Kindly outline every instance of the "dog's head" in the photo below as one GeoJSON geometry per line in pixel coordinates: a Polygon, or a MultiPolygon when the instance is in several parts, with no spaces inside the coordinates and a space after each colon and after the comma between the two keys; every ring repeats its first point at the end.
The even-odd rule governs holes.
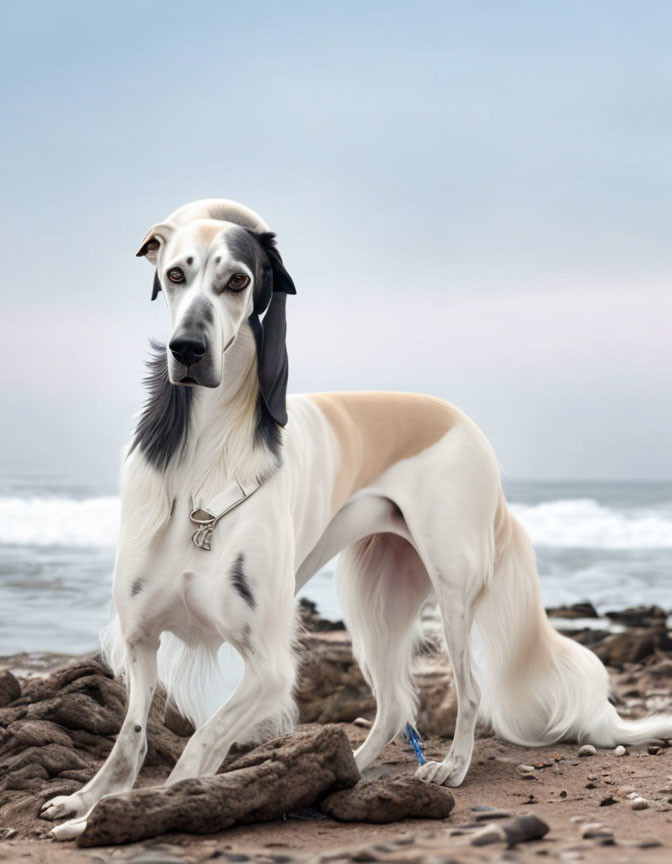
{"type": "Polygon", "coordinates": [[[147,258],[156,268],[153,286],[152,300],[163,290],[170,311],[172,331],[167,348],[169,377],[172,384],[216,388],[222,383],[225,355],[234,343],[242,327],[250,326],[257,342],[259,383],[262,397],[272,418],[283,426],[286,422],[285,396],[287,376],[285,300],[288,293],[296,294],[293,282],[283,264],[275,243],[275,236],[255,213],[232,201],[208,199],[178,209],[164,222],[150,227],[136,256],[147,258]]]}

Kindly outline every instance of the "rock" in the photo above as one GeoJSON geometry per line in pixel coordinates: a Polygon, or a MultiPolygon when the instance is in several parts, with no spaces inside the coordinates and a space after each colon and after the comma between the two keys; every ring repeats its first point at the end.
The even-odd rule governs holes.
{"type": "Polygon", "coordinates": [[[362,717],[357,717],[353,722],[354,725],[363,728],[370,728],[372,725],[372,721],[362,717]]]}
{"type": "Polygon", "coordinates": [[[15,676],[8,670],[0,672],[0,708],[5,707],[20,697],[21,693],[21,686],[15,676]]]}
{"type": "Polygon", "coordinates": [[[607,796],[600,801],[600,806],[602,807],[611,806],[617,803],[617,799],[612,796],[607,796]]]}
{"type": "Polygon", "coordinates": [[[182,738],[189,738],[195,731],[194,727],[190,721],[185,718],[172,706],[168,705],[165,710],[163,719],[166,726],[177,735],[182,738]]]}
{"type": "Polygon", "coordinates": [[[509,849],[520,843],[543,838],[549,832],[549,826],[542,820],[531,814],[524,814],[509,820],[488,825],[472,836],[471,845],[481,846],[499,842],[506,842],[509,849]]]}
{"type": "Polygon", "coordinates": [[[516,769],[519,774],[523,775],[527,775],[534,774],[535,770],[534,766],[530,765],[523,764],[519,764],[516,769]]]}
{"type": "Polygon", "coordinates": [[[659,624],[649,627],[634,627],[623,632],[610,635],[599,645],[594,650],[598,657],[606,664],[617,667],[622,668],[628,663],[639,663],[652,656],[658,651],[672,651],[672,640],[669,636],[664,621],[659,624]]]}
{"type": "Polygon", "coordinates": [[[662,749],[661,745],[655,745],[653,744],[648,746],[647,751],[648,755],[656,756],[660,754],[662,749]]]}
{"type": "Polygon", "coordinates": [[[581,836],[585,839],[598,841],[602,845],[612,845],[614,842],[614,835],[613,830],[599,823],[593,822],[584,824],[581,831],[581,836]]]}
{"type": "Polygon", "coordinates": [[[632,800],[630,805],[632,810],[639,811],[644,810],[649,808],[649,802],[645,798],[637,797],[632,800]]]}
{"type": "Polygon", "coordinates": [[[411,775],[360,780],[353,788],[333,793],[321,803],[320,810],[332,818],[346,822],[356,821],[360,822],[387,823],[409,818],[446,819],[450,814],[455,803],[452,793],[448,788],[432,783],[427,783],[411,775]]]}
{"type": "Polygon", "coordinates": [[[658,839],[649,835],[649,837],[644,837],[627,843],[628,846],[644,849],[661,847],[664,844],[658,839]]]}
{"type": "Polygon", "coordinates": [[[628,627],[645,627],[653,625],[656,626],[666,621],[667,617],[667,613],[658,605],[651,606],[642,606],[632,607],[619,611],[609,611],[605,613],[605,617],[609,618],[610,620],[628,627]]]}
{"type": "Polygon", "coordinates": [[[589,602],[581,602],[567,606],[563,606],[547,609],[546,612],[549,617],[567,619],[590,618],[598,618],[599,616],[593,604],[589,602]]]}
{"type": "Polygon", "coordinates": [[[471,845],[479,847],[495,843],[506,842],[507,838],[504,830],[502,826],[498,824],[491,824],[484,827],[473,835],[470,841],[471,845]]]}
{"type": "MultiPolygon", "coordinates": [[[[377,705],[352,653],[351,642],[348,632],[341,629],[303,633],[302,640],[304,654],[296,693],[300,722],[352,722],[361,717],[374,716],[377,705]]],[[[448,660],[442,653],[424,653],[414,659],[414,671],[418,694],[417,728],[423,736],[438,734],[449,738],[455,731],[456,707],[452,674],[448,660]]]]}
{"type": "Polygon", "coordinates": [[[85,830],[77,839],[78,845],[86,847],[133,842],[172,832],[214,833],[239,823],[268,821],[279,818],[288,811],[301,811],[320,799],[331,789],[353,786],[360,778],[348,739],[342,730],[332,725],[308,727],[261,745],[233,762],[226,773],[204,778],[184,780],[170,787],[148,787],[101,799],[88,816],[85,830]]]}
{"type": "Polygon", "coordinates": [[[646,669],[650,677],[663,679],[672,678],[672,659],[663,658],[652,664],[646,669]]]}
{"type": "Polygon", "coordinates": [[[597,751],[593,745],[589,744],[584,744],[586,745],[581,746],[578,752],[578,757],[588,757],[596,755],[597,751]]]}
{"type": "Polygon", "coordinates": [[[337,631],[305,634],[301,639],[304,653],[296,695],[301,723],[351,722],[359,716],[375,714],[375,700],[353,656],[350,639],[346,631],[337,631]]]}
{"type": "Polygon", "coordinates": [[[562,634],[570,637],[584,646],[594,650],[603,643],[606,638],[610,635],[610,631],[606,630],[591,628],[584,628],[579,630],[563,629],[559,629],[562,634]]]}
{"type": "Polygon", "coordinates": [[[510,818],[512,817],[511,811],[502,809],[488,808],[477,812],[475,818],[477,822],[482,822],[510,818]]]}
{"type": "Polygon", "coordinates": [[[625,747],[622,745],[618,745],[614,750],[614,755],[618,757],[620,757],[625,756],[627,752],[625,747]]]}
{"type": "Polygon", "coordinates": [[[336,621],[331,621],[320,616],[316,603],[304,597],[299,599],[298,604],[299,619],[307,631],[314,633],[319,633],[337,631],[345,631],[345,625],[342,620],[336,621]]]}
{"type": "MultiPolygon", "coordinates": [[[[49,830],[47,824],[37,820],[38,803],[56,795],[73,793],[91,778],[111,749],[125,714],[126,692],[122,683],[113,680],[108,669],[97,658],[87,658],[58,670],[47,677],[28,680],[17,698],[0,710],[0,824],[12,824],[23,834],[49,830]]],[[[163,699],[157,696],[148,721],[149,746],[146,771],[162,769],[165,776],[176,761],[185,743],[162,724],[163,699]]]]}

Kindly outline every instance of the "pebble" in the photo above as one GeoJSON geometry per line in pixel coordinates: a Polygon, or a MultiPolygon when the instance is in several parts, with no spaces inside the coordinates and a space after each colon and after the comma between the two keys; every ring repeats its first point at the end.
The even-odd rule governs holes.
{"type": "Polygon", "coordinates": [[[662,846],[663,844],[661,841],[654,837],[645,837],[634,841],[628,844],[636,848],[640,848],[644,849],[649,848],[656,848],[662,846]]]}
{"type": "Polygon", "coordinates": [[[516,769],[520,774],[525,775],[534,774],[535,770],[534,766],[531,765],[519,764],[516,769]]]}
{"type": "Polygon", "coordinates": [[[483,846],[506,841],[506,834],[500,825],[492,824],[484,827],[471,837],[470,844],[474,846],[483,846]]]}
{"type": "Polygon", "coordinates": [[[614,754],[618,757],[620,757],[625,756],[627,752],[625,747],[622,745],[618,745],[614,750],[614,754]]]}
{"type": "Polygon", "coordinates": [[[470,844],[476,846],[482,846],[505,841],[510,848],[520,843],[543,838],[549,832],[549,826],[542,820],[531,814],[523,814],[503,823],[494,823],[486,826],[473,835],[470,844]]]}
{"type": "Polygon", "coordinates": [[[586,745],[581,746],[578,752],[578,757],[587,757],[591,756],[596,755],[597,751],[593,745],[589,744],[584,744],[586,745]]]}
{"type": "Polygon", "coordinates": [[[362,717],[357,717],[353,722],[354,725],[365,728],[370,728],[372,725],[372,721],[362,717]]]}
{"type": "Polygon", "coordinates": [[[644,810],[649,808],[649,802],[645,798],[637,797],[632,800],[631,809],[638,811],[640,810],[644,810]]]}
{"type": "Polygon", "coordinates": [[[475,816],[476,821],[479,822],[508,818],[512,816],[511,812],[503,809],[490,809],[477,812],[475,816]]]}
{"type": "Polygon", "coordinates": [[[593,822],[583,826],[581,834],[584,839],[596,840],[602,845],[612,845],[614,842],[614,835],[613,830],[600,823],[593,822]]]}
{"type": "Polygon", "coordinates": [[[658,755],[661,751],[662,748],[658,745],[650,745],[647,749],[648,754],[653,756],[658,755]]]}
{"type": "Polygon", "coordinates": [[[612,796],[607,796],[601,800],[600,805],[602,807],[609,806],[613,805],[617,803],[617,799],[616,799],[612,796]]]}

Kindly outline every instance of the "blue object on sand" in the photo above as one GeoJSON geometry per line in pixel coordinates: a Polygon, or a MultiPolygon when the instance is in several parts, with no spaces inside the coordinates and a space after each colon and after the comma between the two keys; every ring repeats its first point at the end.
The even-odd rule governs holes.
{"type": "Polygon", "coordinates": [[[418,760],[419,765],[425,764],[425,758],[422,749],[422,740],[413,726],[409,722],[404,732],[404,738],[414,751],[418,760]]]}

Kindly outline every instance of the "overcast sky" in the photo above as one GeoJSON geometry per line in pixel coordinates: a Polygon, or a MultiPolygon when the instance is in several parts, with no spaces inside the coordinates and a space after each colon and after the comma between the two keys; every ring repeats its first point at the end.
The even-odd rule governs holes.
{"type": "Polygon", "coordinates": [[[6,357],[0,368],[3,413],[0,470],[113,482],[121,446],[142,398],[141,381],[147,337],[166,337],[168,319],[163,300],[150,304],[151,269],[133,256],[146,229],[183,203],[203,197],[232,197],[256,209],[278,233],[279,245],[299,293],[288,300],[292,391],[378,388],[432,392],[462,406],[488,434],[508,475],[517,478],[672,478],[672,111],[672,6],[667,2],[428,2],[384,3],[74,2],[5,4],[0,49],[3,131],[0,137],[3,345],[6,357]]]}

